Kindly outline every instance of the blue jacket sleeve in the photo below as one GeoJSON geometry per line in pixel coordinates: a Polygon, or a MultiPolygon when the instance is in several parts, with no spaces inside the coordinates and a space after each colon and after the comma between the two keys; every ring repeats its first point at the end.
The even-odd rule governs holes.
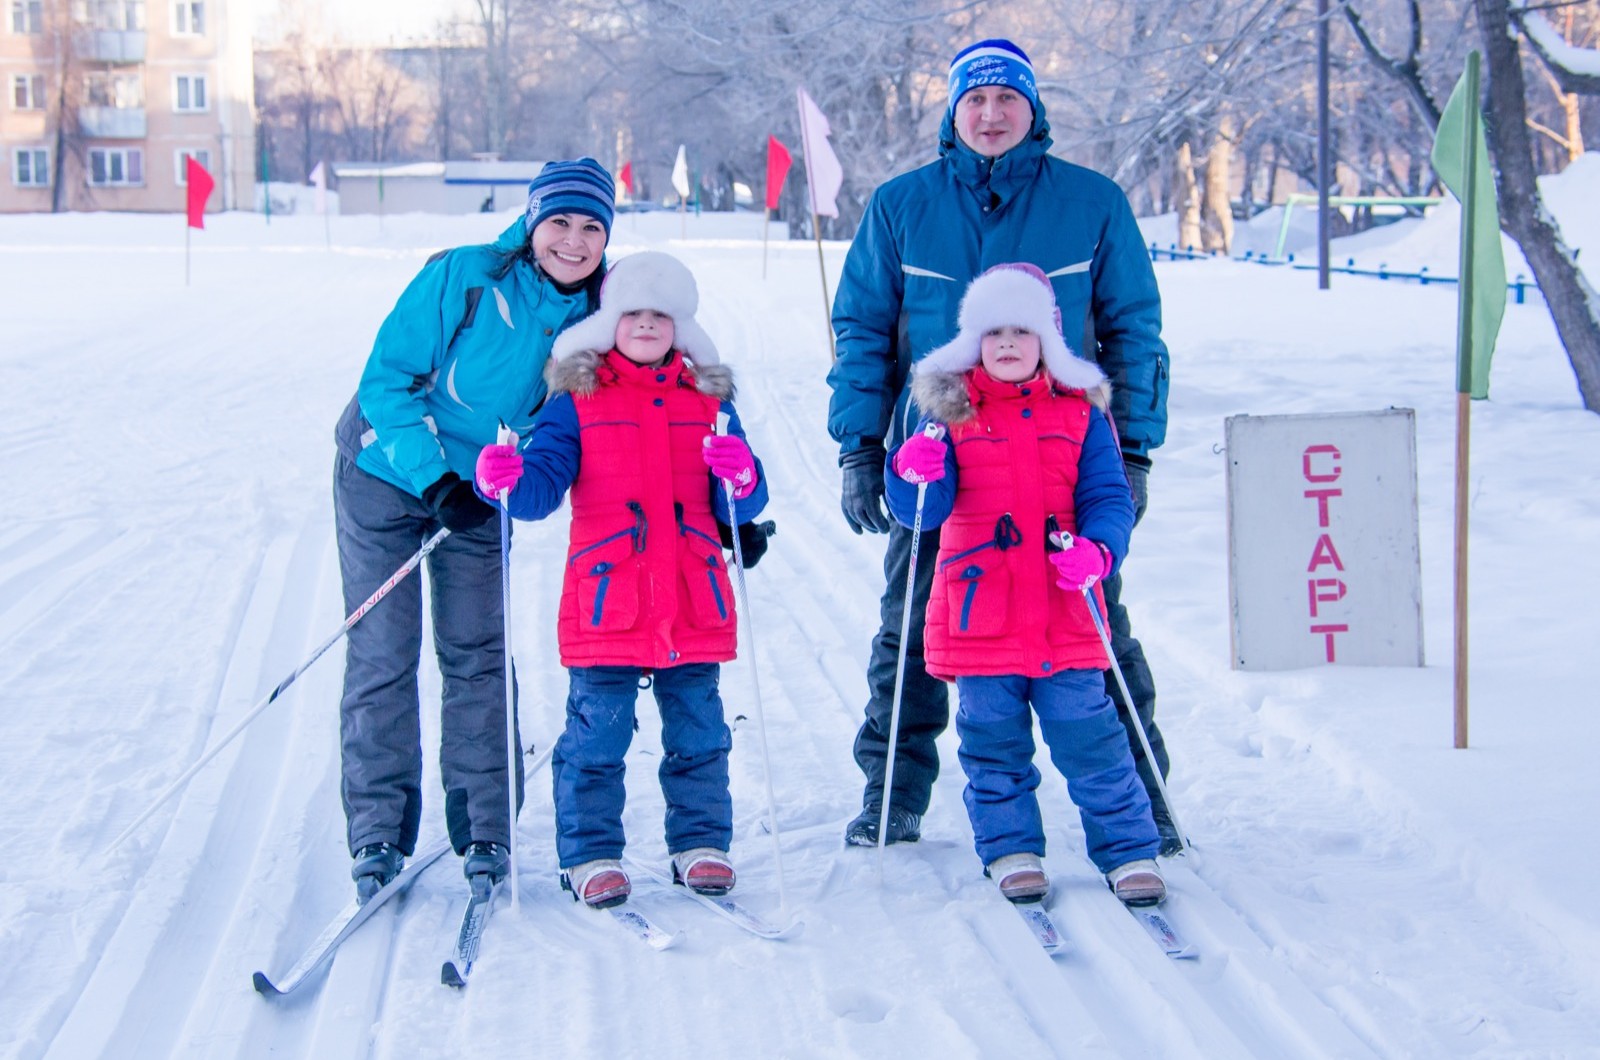
{"type": "MultiPolygon", "coordinates": [[[[949,445],[946,431],[947,449],[944,463],[945,477],[928,483],[923,505],[922,528],[927,531],[941,526],[951,514],[957,493],[958,471],[954,445],[949,445]]],[[[917,486],[901,478],[893,469],[893,461],[902,445],[897,445],[887,454],[884,466],[886,503],[892,516],[906,528],[915,526],[917,486]]],[[[925,417],[917,426],[912,436],[919,435],[928,424],[938,422],[925,417]]]]}
{"type": "Polygon", "coordinates": [[[564,393],[551,398],[543,408],[522,451],[524,473],[508,497],[507,507],[512,517],[528,520],[543,519],[559,507],[578,474],[581,464],[580,428],[571,395],[564,393]]]}
{"type": "Polygon", "coordinates": [[[1134,520],[1133,499],[1114,432],[1107,417],[1097,411],[1091,417],[1080,457],[1074,499],[1078,534],[1102,545],[1111,553],[1113,562],[1112,575],[1118,571],[1127,554],[1134,520]]]}
{"type": "MultiPolygon", "coordinates": [[[[752,450],[756,473],[756,487],[746,498],[736,500],[734,506],[735,524],[728,524],[728,503],[726,490],[723,482],[708,471],[711,496],[711,509],[717,520],[727,525],[735,525],[752,521],[762,513],[769,499],[768,487],[764,467],[752,450]]],[[[729,416],[728,433],[750,443],[736,410],[730,401],[724,400],[721,404],[721,411],[729,416]]]]}
{"type": "Polygon", "coordinates": [[[425,394],[444,359],[447,346],[465,312],[465,298],[453,295],[451,254],[446,254],[428,263],[409,284],[379,329],[357,390],[360,407],[375,431],[378,446],[391,466],[420,492],[450,470],[442,445],[426,423],[425,394]]]}
{"type": "Polygon", "coordinates": [[[897,336],[904,292],[900,250],[881,195],[875,192],[848,251],[832,312],[837,358],[828,375],[831,396],[828,423],[829,432],[844,453],[860,448],[866,439],[886,439],[897,399],[897,336]]]}
{"type": "Polygon", "coordinates": [[[1162,323],[1160,297],[1151,260],[1126,197],[1117,194],[1092,267],[1092,314],[1098,353],[1095,358],[1112,382],[1111,410],[1124,452],[1146,459],[1165,440],[1169,353],[1160,335],[1162,323]]]}

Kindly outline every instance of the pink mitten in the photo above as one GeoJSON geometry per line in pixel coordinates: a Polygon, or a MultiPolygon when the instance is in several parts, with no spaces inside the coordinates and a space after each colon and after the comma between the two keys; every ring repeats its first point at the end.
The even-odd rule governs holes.
{"type": "Polygon", "coordinates": [[[743,499],[756,489],[757,479],[754,458],[747,444],[737,436],[727,435],[708,435],[704,440],[703,459],[715,477],[733,483],[735,499],[743,499]]]}
{"type": "Polygon", "coordinates": [[[949,445],[942,440],[919,433],[907,440],[897,452],[893,464],[895,472],[905,481],[916,484],[937,481],[945,475],[945,460],[949,445]]]}
{"type": "Polygon", "coordinates": [[[497,499],[502,491],[508,491],[515,487],[523,472],[523,459],[514,445],[487,445],[481,450],[476,463],[475,475],[478,489],[487,497],[497,499]]]}
{"type": "Polygon", "coordinates": [[[1108,574],[1111,568],[1111,557],[1104,547],[1086,538],[1076,537],[1068,548],[1050,554],[1048,558],[1055,567],[1058,575],[1057,585],[1064,590],[1080,592],[1089,588],[1108,574]]]}

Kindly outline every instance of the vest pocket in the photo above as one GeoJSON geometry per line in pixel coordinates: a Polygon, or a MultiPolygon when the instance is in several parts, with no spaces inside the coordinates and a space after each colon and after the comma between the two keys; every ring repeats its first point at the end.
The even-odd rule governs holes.
{"type": "Polygon", "coordinates": [[[687,525],[679,524],[686,554],[679,562],[679,580],[682,616],[691,627],[706,629],[724,628],[734,621],[732,590],[720,542],[687,525]]]}
{"type": "Polygon", "coordinates": [[[977,557],[951,564],[945,571],[949,629],[953,637],[996,637],[1006,632],[1010,592],[1010,571],[1003,554],[992,554],[977,562],[977,557]]]}
{"type": "Polygon", "coordinates": [[[605,632],[633,629],[638,620],[640,567],[633,549],[631,532],[624,532],[580,551],[571,561],[576,569],[577,621],[581,630],[605,632]]]}

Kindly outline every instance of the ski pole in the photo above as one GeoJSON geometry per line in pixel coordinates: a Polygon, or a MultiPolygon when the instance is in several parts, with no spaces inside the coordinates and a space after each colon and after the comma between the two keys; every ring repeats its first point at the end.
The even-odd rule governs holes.
{"type": "MultiPolygon", "coordinates": [[[[513,911],[520,912],[517,848],[517,799],[516,768],[520,752],[516,727],[514,674],[512,652],[512,623],[510,609],[510,567],[509,554],[511,530],[508,503],[510,489],[501,489],[498,495],[502,570],[501,574],[505,684],[506,747],[508,802],[508,845],[512,906],[513,911]]],[[[497,431],[497,444],[516,446],[518,436],[502,421],[497,431]]]]}
{"type": "MultiPolygon", "coordinates": [[[[723,479],[724,493],[728,508],[734,555],[739,608],[744,614],[746,632],[750,647],[750,668],[754,693],[754,704],[765,779],[769,830],[773,843],[781,913],[786,915],[788,910],[780,833],[777,822],[772,772],[755,649],[753,615],[750,605],[744,570],[742,544],[739,540],[733,481],[723,479]]],[[[729,417],[727,413],[719,411],[716,418],[716,433],[721,436],[727,435],[729,417]]]]}
{"type": "MultiPolygon", "coordinates": [[[[893,788],[893,782],[910,628],[923,515],[927,486],[926,481],[918,483],[915,512],[909,549],[908,567],[890,722],[886,751],[886,764],[878,833],[878,865],[880,884],[882,879],[893,788]]],[[[939,424],[929,423],[922,432],[926,437],[939,439],[945,431],[939,424]]]]}
{"type": "Polygon", "coordinates": [[[347,617],[341,627],[318,647],[311,655],[283,680],[210,749],[157,796],[153,803],[117,836],[106,849],[107,854],[111,853],[163,804],[203,767],[218,754],[262,712],[397,585],[407,577],[420,563],[451,531],[447,528],[442,528],[435,533],[369,597],[347,617]]]}
{"type": "MultiPolygon", "coordinates": [[[[1083,596],[1132,721],[1131,727],[1137,736],[1162,799],[1185,850],[1193,849],[1161,775],[1160,770],[1122,671],[1116,659],[1105,622],[1095,602],[1092,583],[1082,589],[1083,596]]],[[[1073,537],[1069,532],[1060,531],[1050,534],[1051,542],[1064,550],[1073,546],[1073,537]]]]}

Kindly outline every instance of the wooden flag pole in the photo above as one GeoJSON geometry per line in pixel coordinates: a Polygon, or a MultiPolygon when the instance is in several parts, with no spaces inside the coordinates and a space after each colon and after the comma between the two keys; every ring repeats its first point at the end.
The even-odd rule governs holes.
{"type": "Polygon", "coordinates": [[[1478,148],[1478,56],[1475,51],[1467,57],[1465,99],[1470,110],[1463,139],[1463,184],[1461,252],[1458,289],[1458,360],[1455,507],[1454,634],[1454,679],[1453,683],[1454,747],[1462,750],[1468,747],[1468,684],[1469,666],[1468,643],[1468,473],[1470,450],[1470,409],[1474,344],[1472,305],[1474,300],[1475,220],[1477,193],[1475,170],[1478,148]]]}
{"type": "Polygon", "coordinates": [[[829,338],[831,359],[836,360],[837,356],[834,333],[831,324],[831,300],[827,284],[825,262],[820,231],[820,221],[818,215],[813,211],[812,216],[813,225],[819,258],[819,270],[821,274],[825,328],[829,338]]]}
{"type": "Polygon", "coordinates": [[[1453,692],[1454,714],[1454,748],[1463,749],[1468,747],[1468,473],[1470,447],[1470,393],[1462,392],[1457,394],[1456,413],[1456,443],[1454,611],[1454,671],[1453,692]]]}

